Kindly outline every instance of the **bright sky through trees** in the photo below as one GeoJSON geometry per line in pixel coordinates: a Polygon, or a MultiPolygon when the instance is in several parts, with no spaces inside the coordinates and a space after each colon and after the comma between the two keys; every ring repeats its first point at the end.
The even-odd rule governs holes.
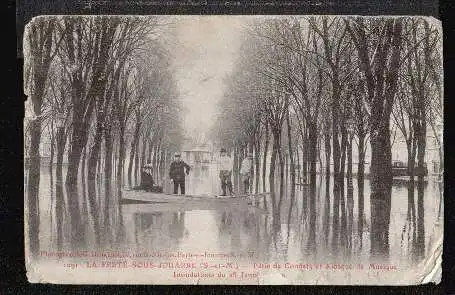
{"type": "Polygon", "coordinates": [[[217,103],[224,94],[225,86],[223,80],[230,73],[239,49],[243,25],[246,19],[240,17],[213,16],[195,17],[178,17],[175,24],[177,42],[173,46],[172,50],[174,58],[178,88],[186,110],[185,115],[184,128],[188,135],[193,136],[200,135],[207,132],[216,117],[217,109],[217,103]]]}

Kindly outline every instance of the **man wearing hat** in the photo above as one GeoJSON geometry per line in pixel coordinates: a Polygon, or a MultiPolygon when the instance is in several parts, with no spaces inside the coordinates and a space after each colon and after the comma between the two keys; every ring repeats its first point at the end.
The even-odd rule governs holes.
{"type": "Polygon", "coordinates": [[[182,160],[181,159],[180,153],[175,153],[174,156],[174,160],[171,164],[170,167],[169,176],[172,181],[173,181],[174,185],[174,194],[178,194],[178,189],[180,186],[180,189],[181,195],[185,195],[185,172],[187,175],[189,174],[190,166],[182,160]]]}
{"type": "Polygon", "coordinates": [[[232,158],[227,155],[226,151],[223,147],[220,151],[219,166],[219,176],[221,181],[222,195],[222,196],[226,196],[226,186],[229,190],[231,196],[233,193],[231,178],[233,163],[232,158]]]}
{"type": "Polygon", "coordinates": [[[244,192],[245,194],[249,194],[250,186],[250,181],[252,169],[252,160],[253,154],[249,152],[247,157],[242,160],[240,172],[242,180],[244,187],[244,192]]]}

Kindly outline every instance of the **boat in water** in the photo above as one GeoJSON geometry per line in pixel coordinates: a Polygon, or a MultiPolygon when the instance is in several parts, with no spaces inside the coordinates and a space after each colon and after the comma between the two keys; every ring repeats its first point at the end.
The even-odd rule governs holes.
{"type": "Polygon", "coordinates": [[[121,204],[161,204],[162,207],[165,204],[165,207],[170,206],[174,208],[181,208],[182,211],[194,209],[203,210],[215,209],[226,206],[233,207],[237,206],[240,207],[244,207],[252,205],[256,205],[269,193],[265,193],[250,195],[244,195],[222,196],[205,194],[197,195],[178,195],[148,192],[143,190],[123,190],[122,193],[121,204]]]}

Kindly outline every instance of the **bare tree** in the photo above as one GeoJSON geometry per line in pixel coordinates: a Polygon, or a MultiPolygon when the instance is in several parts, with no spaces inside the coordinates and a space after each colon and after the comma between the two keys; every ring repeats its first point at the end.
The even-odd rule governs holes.
{"type": "Polygon", "coordinates": [[[386,20],[370,19],[366,21],[361,18],[345,20],[347,29],[356,47],[361,69],[367,90],[366,102],[369,112],[370,139],[372,150],[372,156],[370,172],[371,182],[371,255],[381,254],[388,255],[389,245],[387,232],[390,219],[390,210],[392,179],[392,175],[390,131],[390,117],[396,92],[398,87],[398,75],[400,67],[400,60],[402,45],[403,20],[399,18],[390,18],[386,20]]]}
{"type": "Polygon", "coordinates": [[[39,148],[41,139],[42,107],[47,85],[49,68],[60,44],[60,41],[54,39],[55,33],[55,19],[51,19],[40,17],[32,20],[27,26],[24,46],[24,50],[29,52],[30,60],[26,60],[25,71],[26,92],[29,96],[33,109],[33,117],[30,122],[30,149],[29,153],[30,161],[28,179],[27,208],[28,238],[28,242],[30,253],[34,256],[38,254],[39,248],[39,194],[40,172],[40,155],[39,148]]]}
{"type": "MultiPolygon", "coordinates": [[[[81,156],[88,139],[88,131],[90,126],[92,114],[98,97],[103,95],[107,79],[106,70],[109,50],[112,43],[118,22],[117,20],[98,17],[85,19],[79,18],[66,17],[63,22],[64,29],[73,33],[66,34],[64,39],[65,57],[62,61],[65,65],[71,82],[72,124],[70,144],[70,149],[68,155],[68,169],[66,177],[66,183],[71,210],[70,210],[72,234],[72,240],[76,246],[83,242],[82,226],[80,217],[77,190],[77,178],[81,156]]],[[[98,215],[95,199],[89,196],[90,206],[93,217],[98,215]]],[[[99,221],[94,219],[95,229],[99,231],[99,221]]]]}

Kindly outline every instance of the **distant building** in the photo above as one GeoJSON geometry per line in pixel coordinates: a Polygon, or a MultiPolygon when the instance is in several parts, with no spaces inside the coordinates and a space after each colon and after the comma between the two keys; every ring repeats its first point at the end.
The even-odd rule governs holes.
{"type": "Polygon", "coordinates": [[[212,156],[213,154],[211,148],[207,146],[198,146],[194,147],[187,147],[183,149],[182,158],[190,165],[205,164],[209,164],[212,160],[212,156]]]}
{"type": "Polygon", "coordinates": [[[213,159],[213,148],[211,144],[185,144],[182,149],[182,158],[185,162],[191,166],[195,177],[204,177],[208,175],[209,167],[213,159]]]}
{"type": "MultiPolygon", "coordinates": [[[[426,133],[427,135],[426,140],[426,144],[424,162],[428,169],[428,175],[435,175],[439,174],[441,164],[439,154],[439,146],[435,137],[433,130],[428,126],[426,133]]],[[[392,160],[395,162],[400,162],[407,166],[408,157],[407,152],[407,148],[406,143],[401,133],[397,132],[395,140],[392,147],[392,160]]],[[[442,131],[442,125],[436,127],[442,131]]]]}

